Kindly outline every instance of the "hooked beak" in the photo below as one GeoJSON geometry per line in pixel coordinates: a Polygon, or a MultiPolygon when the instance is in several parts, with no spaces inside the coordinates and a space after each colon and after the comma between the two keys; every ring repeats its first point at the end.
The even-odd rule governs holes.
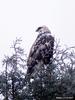
{"type": "Polygon", "coordinates": [[[36,31],[37,32],[43,27],[38,27],[36,31]]]}

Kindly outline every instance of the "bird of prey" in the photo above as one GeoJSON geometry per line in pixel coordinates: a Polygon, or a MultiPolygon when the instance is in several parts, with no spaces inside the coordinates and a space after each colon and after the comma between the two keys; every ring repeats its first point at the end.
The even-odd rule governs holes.
{"type": "Polygon", "coordinates": [[[28,58],[27,63],[28,69],[27,73],[32,73],[34,69],[35,65],[37,65],[40,61],[44,62],[42,63],[45,64],[45,65],[50,63],[50,61],[53,56],[54,41],[54,38],[51,34],[50,30],[48,28],[48,26],[47,28],[44,24],[44,26],[38,27],[36,31],[36,32],[40,33],[39,34],[36,39],[34,43],[31,48],[28,58]]]}

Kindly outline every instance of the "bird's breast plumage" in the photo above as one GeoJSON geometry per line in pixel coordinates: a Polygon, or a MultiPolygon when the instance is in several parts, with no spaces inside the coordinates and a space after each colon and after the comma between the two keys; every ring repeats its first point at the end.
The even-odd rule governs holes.
{"type": "Polygon", "coordinates": [[[37,60],[39,62],[40,60],[43,60],[44,61],[44,63],[46,63],[44,60],[46,60],[46,61],[49,62],[50,59],[50,57],[52,57],[51,54],[53,54],[54,38],[51,36],[51,34],[48,33],[45,33],[45,34],[39,34],[32,47],[31,47],[30,53],[28,58],[28,64],[30,67],[34,61],[35,62],[34,65],[37,63],[37,60]],[[31,61],[31,63],[29,63],[31,61]],[[32,59],[32,60],[31,59],[32,59]],[[48,60],[48,61],[47,61],[48,60]],[[30,65],[29,64],[30,64],[30,65]]]}

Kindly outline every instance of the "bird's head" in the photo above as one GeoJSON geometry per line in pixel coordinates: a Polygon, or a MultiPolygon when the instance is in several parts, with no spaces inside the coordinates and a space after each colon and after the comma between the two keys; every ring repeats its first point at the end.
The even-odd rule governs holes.
{"type": "Polygon", "coordinates": [[[43,33],[51,33],[49,29],[48,30],[48,26],[47,28],[44,24],[43,26],[37,28],[36,32],[43,33]]]}

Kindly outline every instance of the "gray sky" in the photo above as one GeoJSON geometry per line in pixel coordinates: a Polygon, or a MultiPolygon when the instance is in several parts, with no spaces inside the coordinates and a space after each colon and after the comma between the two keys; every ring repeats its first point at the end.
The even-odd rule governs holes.
{"type": "Polygon", "coordinates": [[[12,43],[13,39],[14,41],[16,37],[22,37],[23,41],[23,47],[26,51],[28,53],[31,46],[36,38],[37,34],[38,35],[35,31],[38,26],[45,25],[49,27],[53,35],[58,39],[60,39],[61,43],[66,45],[71,46],[75,45],[75,0],[0,0],[0,63],[4,54],[8,54],[12,51],[10,51],[10,47],[12,43]]]}

